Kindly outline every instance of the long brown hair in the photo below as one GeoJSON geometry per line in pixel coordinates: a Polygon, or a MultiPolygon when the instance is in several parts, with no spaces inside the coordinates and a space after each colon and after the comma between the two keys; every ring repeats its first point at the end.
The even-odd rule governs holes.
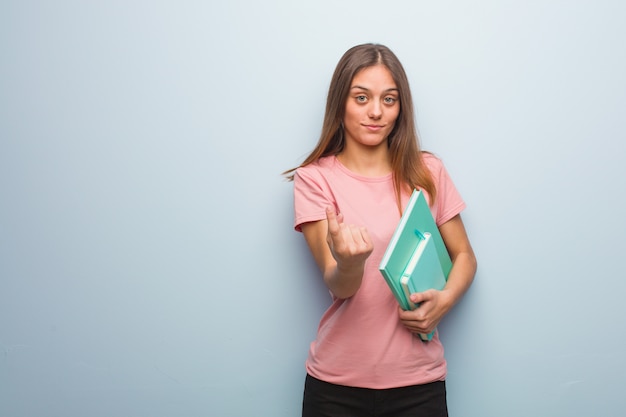
{"type": "Polygon", "coordinates": [[[423,160],[415,125],[413,104],[408,80],[404,69],[396,55],[387,47],[379,44],[362,44],[351,48],[342,56],[335,69],[329,88],[323,124],[320,138],[315,148],[299,167],[288,170],[283,173],[288,180],[292,180],[296,169],[310,164],[323,157],[341,153],[345,145],[344,133],[342,123],[345,113],[346,103],[353,78],[360,71],[371,66],[382,65],[389,70],[398,89],[400,98],[400,111],[394,127],[387,140],[390,152],[392,170],[398,206],[400,208],[401,195],[403,190],[409,191],[414,188],[422,189],[429,193],[431,204],[435,201],[436,187],[430,173],[423,160]]]}

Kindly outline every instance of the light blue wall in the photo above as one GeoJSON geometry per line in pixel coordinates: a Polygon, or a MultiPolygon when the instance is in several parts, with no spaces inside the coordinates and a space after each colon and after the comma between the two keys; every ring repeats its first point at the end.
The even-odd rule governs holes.
{"type": "Polygon", "coordinates": [[[626,7],[622,1],[306,1],[9,1],[0,4],[0,416],[257,416],[291,417],[299,414],[306,350],[328,299],[301,236],[292,231],[291,188],[278,173],[299,163],[314,145],[320,128],[326,90],[334,66],[345,49],[368,40],[388,44],[404,63],[414,91],[423,146],[442,157],[468,204],[464,218],[481,265],[471,291],[440,326],[449,362],[449,407],[454,417],[621,416],[626,409],[626,322],[624,257],[626,198],[626,7]]]}

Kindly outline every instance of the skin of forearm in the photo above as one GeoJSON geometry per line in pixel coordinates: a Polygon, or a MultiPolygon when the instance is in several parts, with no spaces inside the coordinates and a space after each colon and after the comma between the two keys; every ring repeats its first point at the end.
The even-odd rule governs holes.
{"type": "Polygon", "coordinates": [[[336,264],[328,267],[324,275],[324,280],[327,286],[334,296],[341,299],[345,299],[354,295],[358,290],[361,284],[364,271],[364,265],[342,265],[336,264]]]}
{"type": "Polygon", "coordinates": [[[470,286],[474,278],[477,267],[476,259],[473,254],[466,252],[458,254],[455,259],[445,287],[443,292],[447,294],[447,305],[449,311],[461,298],[470,286]]]}

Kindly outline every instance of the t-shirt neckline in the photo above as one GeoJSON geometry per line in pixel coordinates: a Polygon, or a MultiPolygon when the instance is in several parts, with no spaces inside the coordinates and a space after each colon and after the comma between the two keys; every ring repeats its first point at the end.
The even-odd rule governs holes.
{"type": "Polygon", "coordinates": [[[393,173],[390,173],[383,176],[373,177],[367,176],[353,172],[342,163],[337,157],[337,155],[334,155],[333,158],[334,165],[343,172],[348,175],[354,178],[362,181],[373,182],[381,182],[391,180],[393,173]]]}

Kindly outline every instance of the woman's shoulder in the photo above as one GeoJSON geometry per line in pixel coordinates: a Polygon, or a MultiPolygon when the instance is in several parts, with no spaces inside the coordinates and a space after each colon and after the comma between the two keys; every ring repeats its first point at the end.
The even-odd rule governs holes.
{"type": "Polygon", "coordinates": [[[435,174],[443,169],[444,165],[442,161],[439,157],[432,153],[427,151],[422,151],[422,158],[425,164],[430,171],[435,174]]]}
{"type": "Polygon", "coordinates": [[[310,163],[306,165],[298,167],[295,171],[295,175],[303,175],[308,176],[313,175],[317,175],[326,171],[333,167],[335,163],[335,156],[325,156],[327,157],[322,157],[317,160],[310,163]]]}

